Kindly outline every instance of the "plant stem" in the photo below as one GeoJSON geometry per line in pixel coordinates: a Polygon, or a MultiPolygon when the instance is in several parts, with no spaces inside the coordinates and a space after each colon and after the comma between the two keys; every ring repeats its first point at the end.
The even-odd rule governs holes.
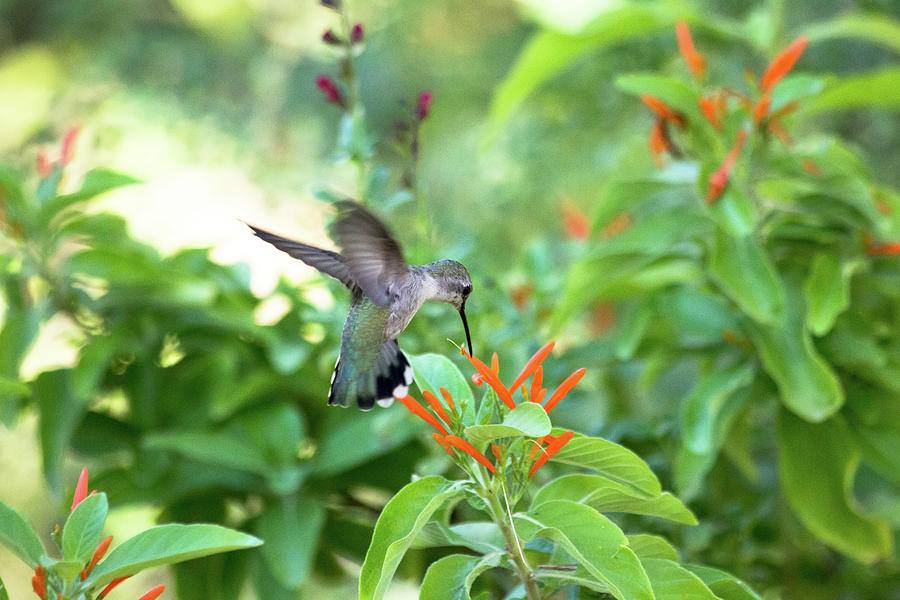
{"type": "Polygon", "coordinates": [[[527,600],[541,600],[541,595],[533,572],[525,560],[522,549],[522,545],[515,532],[511,519],[508,515],[508,511],[504,510],[496,493],[488,493],[485,497],[493,519],[500,529],[505,541],[509,555],[515,566],[516,572],[525,589],[527,600]]]}

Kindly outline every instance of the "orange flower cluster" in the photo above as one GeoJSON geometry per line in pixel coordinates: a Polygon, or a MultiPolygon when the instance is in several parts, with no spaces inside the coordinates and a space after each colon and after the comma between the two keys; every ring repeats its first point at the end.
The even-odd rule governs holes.
{"type": "MultiPolygon", "coordinates": [[[[548,391],[542,387],[543,379],[543,369],[541,364],[553,349],[555,342],[550,342],[538,350],[528,361],[509,387],[503,384],[499,376],[499,360],[497,354],[493,353],[490,367],[461,347],[460,351],[478,371],[471,379],[479,386],[487,382],[508,408],[513,409],[517,406],[512,394],[520,389],[525,400],[540,404],[548,414],[584,376],[586,369],[581,367],[563,381],[546,402],[542,403],[548,391]],[[524,385],[528,377],[532,377],[530,387],[524,385]]],[[[461,417],[450,393],[444,388],[439,389],[446,403],[446,408],[435,395],[428,391],[423,391],[423,395],[433,414],[408,394],[397,398],[408,410],[436,429],[431,437],[453,457],[459,452],[466,453],[492,473],[497,473],[497,467],[482,453],[465,439],[448,431],[447,427],[456,432],[462,432],[461,417]]],[[[531,456],[533,460],[538,450],[544,450],[531,467],[530,477],[572,438],[573,432],[569,431],[559,436],[545,436],[538,439],[531,456]],[[544,442],[548,444],[546,448],[542,446],[544,442]]],[[[502,449],[495,444],[491,444],[491,451],[499,466],[502,461],[502,449]]]]}
{"type": "MultiPolygon", "coordinates": [[[[796,109],[798,104],[791,102],[770,113],[773,89],[793,68],[808,44],[807,38],[801,37],[795,40],[772,60],[759,82],[761,96],[755,103],[745,96],[730,90],[723,90],[698,98],[698,105],[703,115],[717,130],[721,130],[729,96],[737,97],[743,107],[750,115],[755,127],[764,126],[786,143],[791,143],[790,137],[780,121],[782,117],[796,109]]],[[[668,133],[667,124],[671,122],[680,126],[684,126],[684,117],[653,96],[643,95],[640,99],[658,115],[650,131],[650,151],[657,166],[662,167],[662,153],[672,153],[674,147],[668,133]]],[[[747,130],[740,129],[729,153],[719,167],[710,177],[706,202],[714,203],[724,191],[731,171],[747,138],[747,130]]],[[[706,58],[696,50],[688,25],[682,20],[675,24],[680,53],[696,80],[700,80],[705,72],[706,58]]]]}

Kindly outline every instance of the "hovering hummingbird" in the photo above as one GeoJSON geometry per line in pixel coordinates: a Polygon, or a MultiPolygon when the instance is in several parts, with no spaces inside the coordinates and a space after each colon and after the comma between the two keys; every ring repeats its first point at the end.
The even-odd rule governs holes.
{"type": "Polygon", "coordinates": [[[335,203],[339,212],[332,230],[332,237],[341,249],[341,254],[278,236],[248,224],[256,236],[295,258],[342,282],[352,293],[351,305],[343,330],[340,349],[329,392],[328,403],[347,407],[355,400],[361,410],[370,410],[376,402],[386,408],[393,403],[394,394],[404,395],[413,379],[412,368],[395,340],[426,300],[437,300],[451,303],[461,315],[470,355],[472,348],[464,307],[472,288],[469,274],[461,263],[451,260],[442,260],[423,265],[408,265],[399,244],[376,216],[356,202],[346,200],[335,203]]]}

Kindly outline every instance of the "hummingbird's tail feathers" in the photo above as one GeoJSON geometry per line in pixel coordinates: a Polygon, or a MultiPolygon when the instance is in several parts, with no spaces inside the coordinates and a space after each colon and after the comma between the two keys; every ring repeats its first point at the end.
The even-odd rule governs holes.
{"type": "Polygon", "coordinates": [[[361,410],[370,410],[376,403],[385,408],[393,404],[395,394],[404,395],[413,380],[413,371],[407,358],[399,348],[396,340],[389,340],[382,345],[375,363],[370,371],[365,373],[353,372],[352,362],[345,363],[339,356],[336,364],[328,399],[329,405],[349,406],[355,401],[361,410]]]}
{"type": "Polygon", "coordinates": [[[342,282],[346,286],[352,290],[356,288],[356,284],[351,274],[350,269],[343,256],[335,252],[322,249],[300,242],[279,236],[257,227],[247,224],[256,236],[291,256],[342,282]]]}

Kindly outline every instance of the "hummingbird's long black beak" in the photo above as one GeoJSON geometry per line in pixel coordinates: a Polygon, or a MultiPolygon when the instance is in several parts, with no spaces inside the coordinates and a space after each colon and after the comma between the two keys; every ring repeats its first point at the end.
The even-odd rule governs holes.
{"type": "Polygon", "coordinates": [[[459,309],[459,313],[465,330],[466,340],[470,356],[473,356],[472,346],[469,329],[465,313],[465,302],[463,302],[459,309]]]}

